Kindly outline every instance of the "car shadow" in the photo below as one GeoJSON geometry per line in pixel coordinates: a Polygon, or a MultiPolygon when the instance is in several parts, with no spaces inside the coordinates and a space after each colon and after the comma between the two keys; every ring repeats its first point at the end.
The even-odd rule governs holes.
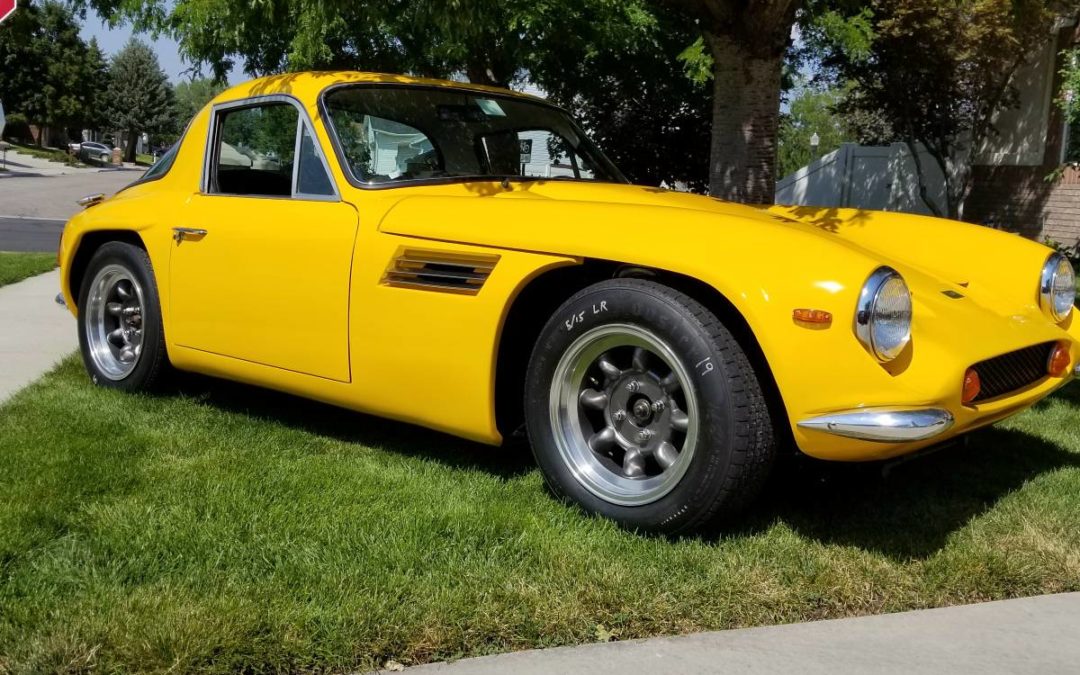
{"type": "MultiPolygon", "coordinates": [[[[783,463],[759,500],[733,523],[722,523],[692,538],[718,544],[733,537],[755,536],[779,524],[824,544],[856,547],[898,560],[925,559],[941,549],[950,535],[1037,476],[1068,467],[1080,467],[1080,456],[1042,439],[1020,431],[995,427],[975,432],[964,441],[902,462],[849,464],[817,461],[802,457],[783,463]]],[[[380,448],[396,454],[420,458],[456,469],[482,471],[506,481],[537,469],[527,444],[517,439],[499,448],[261,388],[199,375],[183,374],[175,391],[224,410],[345,442],[380,448]]],[[[1057,393],[1055,398],[1080,408],[1080,384],[1057,393]]]]}
{"type": "MultiPolygon", "coordinates": [[[[781,523],[799,534],[825,544],[853,546],[901,561],[927,558],[943,548],[950,535],[1038,476],[1065,468],[1080,467],[1080,457],[1052,443],[1020,431],[995,427],[974,432],[969,437],[935,452],[898,463],[847,464],[818,462],[806,459],[793,462],[775,476],[762,498],[739,525],[725,531],[713,531],[709,536],[716,539],[758,533],[781,523]]],[[[1078,396],[1075,387],[1070,397],[1078,396]]]]}
{"type": "Polygon", "coordinates": [[[174,393],[199,400],[220,409],[279,424],[298,430],[344,442],[379,448],[404,456],[416,457],[440,463],[455,469],[478,470],[503,479],[518,477],[536,469],[529,447],[522,441],[510,441],[503,447],[493,447],[413,425],[364,414],[292,395],[230,381],[188,373],[180,373],[174,393]]]}

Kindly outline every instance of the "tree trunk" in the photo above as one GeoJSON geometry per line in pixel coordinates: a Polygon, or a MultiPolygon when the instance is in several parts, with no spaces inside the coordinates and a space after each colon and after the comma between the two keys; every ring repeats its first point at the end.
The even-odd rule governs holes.
{"type": "Polygon", "coordinates": [[[963,220],[966,202],[971,190],[972,165],[970,159],[948,160],[947,165],[949,174],[948,189],[948,217],[954,220],[963,220]]]}
{"type": "Polygon", "coordinates": [[[778,124],[783,56],[755,57],[728,36],[716,35],[708,39],[715,62],[710,178],[710,194],[730,201],[758,204],[772,204],[775,196],[778,124]]]}
{"type": "MultiPolygon", "coordinates": [[[[930,197],[928,190],[928,179],[925,171],[917,142],[911,138],[907,138],[905,143],[910,154],[916,170],[916,176],[919,196],[924,205],[929,209],[934,216],[942,217],[943,215],[938,206],[930,197]]],[[[943,171],[943,176],[946,183],[946,196],[949,192],[949,177],[947,171],[943,171]]]]}
{"type": "Polygon", "coordinates": [[[136,153],[138,137],[138,132],[132,128],[128,133],[128,144],[125,151],[124,162],[133,163],[136,161],[136,153]]]}

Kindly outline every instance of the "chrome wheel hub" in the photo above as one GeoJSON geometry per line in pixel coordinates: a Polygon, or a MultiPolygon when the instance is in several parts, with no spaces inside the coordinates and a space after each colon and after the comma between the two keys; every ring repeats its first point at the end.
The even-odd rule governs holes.
{"type": "Polygon", "coordinates": [[[86,337],[89,354],[100,373],[110,380],[119,380],[129,375],[135,368],[141,355],[143,328],[144,295],[140,284],[127,269],[119,265],[108,265],[100,270],[93,279],[87,300],[85,324],[86,337]]]}
{"type": "Polygon", "coordinates": [[[618,324],[598,327],[580,336],[557,363],[550,398],[550,416],[559,452],[577,480],[597,497],[618,505],[641,505],[656,501],[671,491],[685,474],[696,446],[698,432],[696,395],[689,376],[668,345],[655,334],[636,326],[618,324]]]}

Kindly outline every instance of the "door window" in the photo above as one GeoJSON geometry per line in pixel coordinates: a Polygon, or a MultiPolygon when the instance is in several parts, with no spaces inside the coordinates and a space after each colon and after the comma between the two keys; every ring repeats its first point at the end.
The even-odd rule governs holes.
{"type": "Polygon", "coordinates": [[[218,112],[217,132],[210,174],[209,192],[226,195],[273,197],[325,197],[337,194],[307,123],[303,121],[297,108],[286,102],[271,102],[218,112]]]}

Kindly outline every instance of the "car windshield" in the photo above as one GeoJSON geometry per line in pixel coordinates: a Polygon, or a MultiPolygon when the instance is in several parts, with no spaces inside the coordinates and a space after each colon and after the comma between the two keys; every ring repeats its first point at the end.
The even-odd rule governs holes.
{"type": "Polygon", "coordinates": [[[512,97],[447,88],[360,85],[332,90],[324,99],[340,156],[356,183],[378,185],[425,180],[510,178],[520,180],[557,179],[626,182],[620,173],[585,136],[569,116],[554,106],[512,97]]]}

